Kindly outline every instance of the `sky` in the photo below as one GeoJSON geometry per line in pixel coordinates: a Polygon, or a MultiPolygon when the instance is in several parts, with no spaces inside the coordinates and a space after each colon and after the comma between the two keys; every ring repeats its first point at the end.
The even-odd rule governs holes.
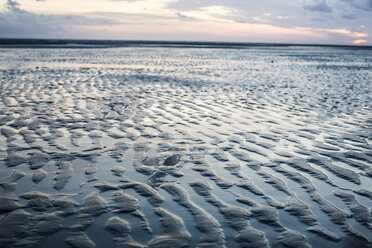
{"type": "Polygon", "coordinates": [[[231,0],[0,0],[0,38],[39,38],[62,39],[99,39],[144,40],[195,41],[259,42],[270,43],[334,44],[349,44],[372,45],[372,0],[231,0]]]}

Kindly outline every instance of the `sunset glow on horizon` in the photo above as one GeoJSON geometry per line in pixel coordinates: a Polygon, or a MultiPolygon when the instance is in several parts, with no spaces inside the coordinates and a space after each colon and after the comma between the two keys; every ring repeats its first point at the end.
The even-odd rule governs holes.
{"type": "Polygon", "coordinates": [[[363,44],[369,42],[367,40],[357,39],[359,40],[355,40],[354,39],[353,44],[363,44]]]}

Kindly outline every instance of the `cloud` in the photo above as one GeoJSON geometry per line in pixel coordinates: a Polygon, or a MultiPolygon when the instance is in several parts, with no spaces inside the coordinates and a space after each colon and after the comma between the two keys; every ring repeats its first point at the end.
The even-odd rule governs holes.
{"type": "Polygon", "coordinates": [[[354,32],[350,30],[343,28],[338,28],[334,29],[328,28],[318,28],[316,29],[312,29],[315,31],[324,32],[332,34],[340,35],[355,38],[366,37],[370,36],[368,34],[359,32],[354,32]]]}
{"type": "Polygon", "coordinates": [[[333,10],[330,6],[328,6],[325,0],[317,0],[315,1],[306,1],[303,7],[307,10],[321,12],[327,13],[331,13],[333,10]]]}
{"type": "Polygon", "coordinates": [[[5,4],[5,8],[10,11],[19,12],[23,11],[19,8],[20,4],[17,2],[13,0],[7,0],[7,3],[5,4]]]}
{"type": "Polygon", "coordinates": [[[57,0],[48,0],[44,2],[23,0],[0,0],[7,4],[0,12],[0,37],[13,38],[62,38],[95,39],[148,39],[171,40],[202,40],[256,42],[275,42],[345,44],[364,37],[371,36],[371,20],[370,13],[359,8],[364,3],[364,8],[368,7],[368,2],[360,0],[302,0],[297,2],[293,1],[261,0],[259,5],[246,0],[114,0],[95,0],[95,5],[86,5],[92,0],[66,0],[62,3],[57,0]],[[362,33],[360,28],[362,24],[366,25],[362,33]]]}
{"type": "Polygon", "coordinates": [[[193,21],[197,20],[197,19],[184,14],[180,12],[177,12],[176,14],[178,18],[189,21],[193,21]]]}
{"type": "Polygon", "coordinates": [[[114,20],[102,18],[92,18],[76,15],[53,15],[35,14],[21,9],[19,3],[13,0],[7,0],[4,12],[0,12],[0,37],[9,38],[50,38],[59,37],[62,35],[73,35],[74,30],[78,30],[78,27],[96,25],[109,25],[118,24],[114,20]]]}
{"type": "Polygon", "coordinates": [[[366,11],[372,11],[372,0],[341,0],[341,1],[346,3],[355,8],[366,11]]]}
{"type": "Polygon", "coordinates": [[[342,13],[341,17],[345,19],[353,20],[357,19],[357,18],[356,14],[352,13],[342,13]]]}

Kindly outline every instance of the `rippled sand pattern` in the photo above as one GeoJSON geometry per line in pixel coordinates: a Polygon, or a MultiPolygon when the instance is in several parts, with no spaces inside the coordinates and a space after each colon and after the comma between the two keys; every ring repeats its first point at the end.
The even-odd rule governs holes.
{"type": "Polygon", "coordinates": [[[372,98],[372,50],[317,47],[251,47],[247,49],[146,48],[72,49],[0,49],[0,247],[265,247],[372,247],[372,98]]]}

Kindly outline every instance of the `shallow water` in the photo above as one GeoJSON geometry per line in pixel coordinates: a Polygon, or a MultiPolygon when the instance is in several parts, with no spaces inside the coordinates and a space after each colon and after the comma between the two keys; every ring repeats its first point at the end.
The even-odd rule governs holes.
{"type": "Polygon", "coordinates": [[[372,130],[372,50],[329,47],[252,47],[248,49],[154,48],[63,49],[0,49],[0,247],[55,247],[115,247],[207,247],[372,247],[372,130]]]}

